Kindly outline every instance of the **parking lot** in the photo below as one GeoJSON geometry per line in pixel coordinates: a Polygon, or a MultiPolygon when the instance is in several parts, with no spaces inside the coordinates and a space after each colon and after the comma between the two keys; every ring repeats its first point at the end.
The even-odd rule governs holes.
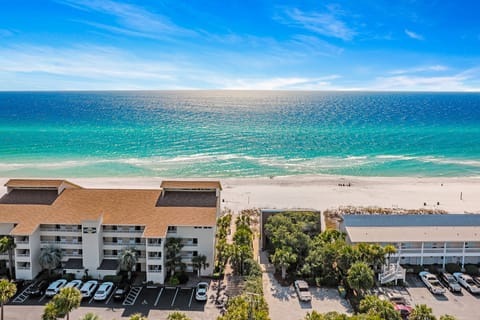
{"type": "MultiPolygon", "coordinates": [[[[209,310],[209,315],[210,319],[218,316],[218,312],[211,301],[197,301],[195,298],[195,288],[189,287],[148,286],[134,286],[123,300],[115,300],[113,297],[116,287],[115,287],[104,301],[96,301],[93,296],[82,300],[80,310],[84,309],[93,309],[95,313],[109,311],[115,313],[115,317],[118,317],[118,313],[121,309],[121,317],[127,317],[136,313],[140,313],[147,315],[156,310],[167,312],[167,311],[178,310],[185,312],[204,313],[205,309],[209,310]]],[[[10,305],[16,308],[18,306],[31,307],[24,310],[42,310],[44,305],[51,299],[44,295],[37,297],[29,297],[26,293],[28,285],[20,289],[16,296],[11,300],[10,305]],[[37,306],[42,308],[35,308],[37,306]]],[[[24,314],[18,319],[27,319],[24,314]]],[[[33,319],[38,319],[39,313],[37,313],[33,319]]],[[[205,319],[201,316],[192,318],[205,319]]],[[[7,319],[16,319],[14,317],[7,319]]]]}
{"type": "Polygon", "coordinates": [[[434,295],[428,290],[418,276],[414,275],[409,275],[407,278],[408,285],[406,289],[410,297],[412,306],[419,304],[425,304],[432,308],[434,314],[438,317],[444,314],[449,314],[454,316],[459,320],[464,320],[479,319],[480,295],[472,295],[463,288],[462,289],[462,293],[459,294],[448,291],[443,295],[434,295]]]}
{"type": "Polygon", "coordinates": [[[273,273],[269,272],[263,274],[263,284],[265,297],[269,307],[269,313],[272,320],[295,319],[302,319],[308,312],[315,311],[323,313],[331,311],[337,311],[341,313],[352,313],[350,305],[347,300],[340,297],[337,290],[329,288],[309,288],[312,295],[312,301],[308,303],[304,302],[300,302],[293,286],[285,287],[281,286],[274,277],[273,273]]]}

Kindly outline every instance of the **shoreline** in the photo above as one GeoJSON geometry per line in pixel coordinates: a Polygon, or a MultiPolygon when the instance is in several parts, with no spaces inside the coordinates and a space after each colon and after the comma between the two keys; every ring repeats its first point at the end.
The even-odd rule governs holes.
{"type": "MultiPolygon", "coordinates": [[[[184,180],[220,180],[223,186],[222,197],[222,208],[228,208],[236,211],[247,208],[296,209],[306,209],[323,210],[340,206],[375,206],[387,208],[395,207],[408,209],[433,208],[445,210],[451,213],[480,213],[480,177],[372,177],[316,175],[249,178],[226,178],[222,179],[212,178],[193,178],[184,180]]],[[[87,178],[71,178],[65,177],[64,179],[88,188],[154,189],[159,188],[161,180],[169,180],[172,178],[150,177],[109,177],[87,178]]],[[[0,177],[0,183],[4,184],[10,178],[0,177]]],[[[3,189],[0,196],[7,190],[3,189]]],[[[179,178],[171,180],[183,180],[179,178]]]]}

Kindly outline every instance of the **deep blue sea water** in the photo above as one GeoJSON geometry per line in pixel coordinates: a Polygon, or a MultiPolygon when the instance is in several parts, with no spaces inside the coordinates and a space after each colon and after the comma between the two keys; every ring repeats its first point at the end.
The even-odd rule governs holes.
{"type": "Polygon", "coordinates": [[[325,174],[369,176],[480,176],[480,93],[408,93],[241,91],[130,91],[126,92],[0,92],[0,176],[17,177],[31,176],[36,177],[152,176],[170,177],[229,177],[325,174]]]}

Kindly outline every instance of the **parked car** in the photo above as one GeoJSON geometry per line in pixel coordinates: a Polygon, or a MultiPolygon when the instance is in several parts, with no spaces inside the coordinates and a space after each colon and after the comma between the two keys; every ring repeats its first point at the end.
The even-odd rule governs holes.
{"type": "Polygon", "coordinates": [[[460,285],[453,275],[449,273],[442,273],[440,277],[441,281],[442,280],[446,287],[448,289],[452,292],[461,292],[461,287],[460,285]]]}
{"type": "Polygon", "coordinates": [[[33,286],[29,288],[27,292],[29,296],[34,297],[36,297],[43,296],[49,285],[47,281],[48,280],[41,280],[33,285],[33,286]]]}
{"type": "Polygon", "coordinates": [[[297,280],[294,282],[294,286],[300,301],[306,302],[310,302],[312,298],[311,294],[309,290],[309,287],[306,281],[301,280],[297,280]]]}
{"type": "Polygon", "coordinates": [[[50,284],[47,289],[45,293],[47,297],[52,297],[57,294],[60,290],[62,288],[67,284],[67,280],[63,279],[58,279],[50,284]]]}
{"type": "Polygon", "coordinates": [[[112,282],[106,282],[102,283],[96,292],[94,296],[94,300],[99,301],[101,301],[107,299],[111,292],[112,292],[114,285],[112,282]]]}
{"type": "Polygon", "coordinates": [[[458,272],[453,274],[453,275],[458,282],[468,291],[473,294],[479,294],[480,292],[480,287],[472,278],[472,277],[467,274],[466,274],[458,272]]]}
{"type": "Polygon", "coordinates": [[[423,271],[419,273],[421,279],[430,291],[434,294],[444,294],[446,291],[438,279],[435,275],[426,271],[423,271]]]}
{"type": "Polygon", "coordinates": [[[115,291],[113,297],[114,300],[121,300],[125,299],[128,294],[130,290],[130,285],[127,283],[123,283],[122,285],[121,283],[115,291]]]}
{"type": "Polygon", "coordinates": [[[208,283],[206,282],[199,282],[196,287],[195,294],[195,299],[199,301],[206,301],[207,299],[208,283]]]}
{"type": "Polygon", "coordinates": [[[403,319],[407,319],[410,315],[413,309],[407,302],[405,298],[403,296],[396,294],[388,294],[387,296],[388,300],[394,304],[394,308],[398,311],[403,319]]]}
{"type": "Polygon", "coordinates": [[[65,285],[65,288],[69,288],[70,287],[75,288],[79,290],[82,286],[82,281],[80,280],[74,280],[72,281],[71,281],[65,285]]]}
{"type": "Polygon", "coordinates": [[[98,285],[98,281],[94,280],[89,280],[83,284],[80,290],[82,295],[82,298],[88,298],[92,296],[96,289],[98,285]]]}

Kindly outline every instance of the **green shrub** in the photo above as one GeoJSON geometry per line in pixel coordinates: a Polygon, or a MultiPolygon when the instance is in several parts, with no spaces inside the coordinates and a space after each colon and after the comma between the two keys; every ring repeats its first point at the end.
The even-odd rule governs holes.
{"type": "Polygon", "coordinates": [[[467,274],[474,275],[474,276],[479,275],[479,270],[477,266],[475,265],[467,264],[469,265],[465,265],[465,271],[467,274]]]}
{"type": "Polygon", "coordinates": [[[75,274],[71,273],[66,273],[68,274],[65,274],[64,278],[68,281],[70,282],[71,281],[75,279],[75,274]]]}
{"type": "Polygon", "coordinates": [[[169,284],[172,285],[176,286],[176,285],[180,284],[180,283],[179,279],[175,276],[171,277],[169,280],[169,284]]]}
{"type": "Polygon", "coordinates": [[[446,263],[445,269],[447,272],[452,274],[456,272],[461,272],[461,265],[460,265],[456,263],[448,263],[447,265],[446,263]]]}
{"type": "Polygon", "coordinates": [[[185,272],[178,272],[180,273],[176,273],[174,277],[176,277],[178,280],[179,284],[186,284],[188,282],[189,278],[188,274],[185,272]]]}
{"type": "Polygon", "coordinates": [[[103,281],[113,282],[113,283],[117,284],[122,282],[123,278],[123,276],[121,275],[106,275],[105,277],[104,275],[103,281]]]}
{"type": "Polygon", "coordinates": [[[432,264],[434,265],[429,265],[428,267],[428,271],[433,274],[438,274],[441,268],[441,266],[437,264],[432,264]]]}

